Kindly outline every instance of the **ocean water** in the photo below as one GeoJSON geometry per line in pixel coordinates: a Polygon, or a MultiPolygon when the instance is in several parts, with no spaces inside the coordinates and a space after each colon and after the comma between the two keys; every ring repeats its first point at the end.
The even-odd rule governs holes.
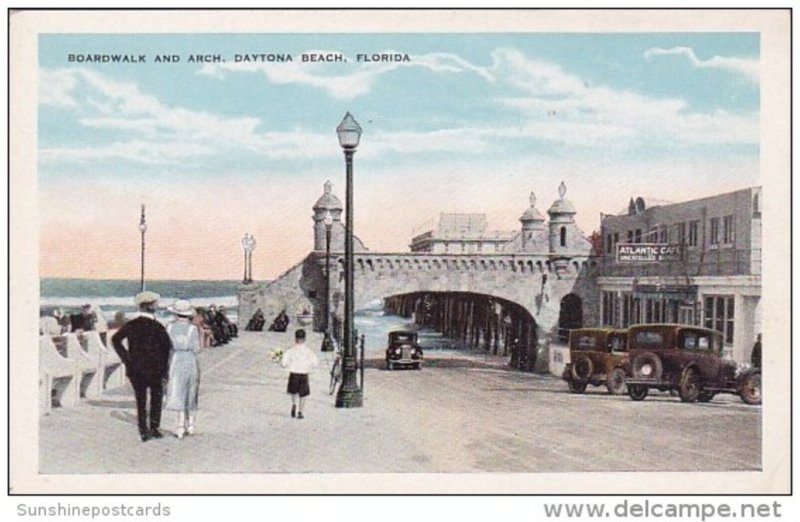
{"type": "MultiPolygon", "coordinates": [[[[127,313],[133,313],[136,309],[133,299],[140,289],[140,280],[67,279],[53,278],[43,278],[40,282],[40,308],[42,314],[49,314],[56,308],[60,308],[66,313],[76,313],[83,304],[91,304],[102,309],[105,316],[110,319],[116,311],[121,310],[127,313]]],[[[188,299],[196,306],[207,307],[212,304],[225,306],[229,317],[234,321],[237,304],[237,289],[238,281],[226,280],[197,281],[177,280],[162,280],[160,281],[146,281],[146,289],[161,294],[159,306],[165,308],[169,306],[177,299],[188,299]]]]}
{"type": "MultiPolygon", "coordinates": [[[[40,281],[40,315],[50,315],[55,308],[60,308],[66,313],[78,313],[82,305],[88,303],[100,308],[108,321],[112,320],[116,311],[124,311],[129,318],[137,312],[132,298],[139,292],[140,280],[57,279],[45,278],[40,281]]],[[[189,299],[195,306],[207,307],[212,304],[225,306],[227,315],[232,322],[237,320],[237,281],[225,280],[209,281],[164,280],[146,282],[146,289],[161,294],[157,316],[160,320],[167,321],[172,317],[165,309],[177,299],[189,299]]],[[[420,329],[412,320],[384,312],[382,300],[375,300],[356,312],[354,319],[354,325],[359,334],[364,335],[366,352],[370,354],[382,353],[386,347],[388,332],[401,329],[417,330],[419,334],[419,341],[425,350],[437,350],[457,348],[457,344],[426,328],[420,329]]]]}

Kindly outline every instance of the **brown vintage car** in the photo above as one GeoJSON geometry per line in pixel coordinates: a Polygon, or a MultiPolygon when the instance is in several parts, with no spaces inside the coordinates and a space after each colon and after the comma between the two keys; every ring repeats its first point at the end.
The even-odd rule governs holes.
{"type": "Polygon", "coordinates": [[[761,369],[751,367],[740,369],[736,362],[722,357],[722,337],[720,333],[710,329],[678,324],[644,324],[630,327],[628,331],[628,345],[631,364],[627,380],[629,397],[634,400],[644,400],[650,388],[676,390],[683,402],[708,402],[718,393],[738,394],[746,404],[761,404],[761,369]]]}
{"type": "Polygon", "coordinates": [[[571,392],[576,393],[583,393],[589,383],[596,387],[604,383],[610,394],[615,395],[624,393],[629,362],[627,351],[627,332],[623,330],[604,328],[584,328],[571,331],[569,335],[570,362],[565,367],[562,377],[568,384],[571,392]]]}

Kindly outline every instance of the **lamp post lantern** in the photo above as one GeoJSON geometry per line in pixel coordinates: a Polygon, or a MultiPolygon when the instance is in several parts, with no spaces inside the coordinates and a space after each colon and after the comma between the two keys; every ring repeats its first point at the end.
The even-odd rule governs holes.
{"type": "Polygon", "coordinates": [[[147,226],[145,214],[145,206],[143,203],[141,206],[141,214],[139,226],[139,229],[141,233],[141,271],[140,290],[141,292],[145,291],[145,234],[147,230],[147,226]]]}
{"type": "Polygon", "coordinates": [[[256,243],[254,236],[246,233],[241,242],[242,247],[244,254],[244,268],[243,283],[245,284],[253,282],[252,271],[252,254],[255,249],[256,243]]]}
{"type": "Polygon", "coordinates": [[[360,126],[348,111],[341,123],[336,127],[339,143],[343,150],[346,164],[346,198],[345,207],[346,211],[345,232],[345,281],[343,345],[344,345],[342,383],[337,394],[335,406],[349,408],[363,406],[363,392],[357,382],[356,359],[356,351],[354,335],[354,285],[353,246],[354,242],[353,233],[353,156],[359,143],[362,130],[360,126]]]}
{"type": "Polygon", "coordinates": [[[325,268],[325,310],[324,333],[321,349],[322,352],[330,352],[334,349],[331,337],[330,311],[331,307],[330,296],[330,254],[331,234],[333,222],[333,218],[331,212],[327,211],[324,217],[323,221],[326,231],[326,245],[325,268]]]}

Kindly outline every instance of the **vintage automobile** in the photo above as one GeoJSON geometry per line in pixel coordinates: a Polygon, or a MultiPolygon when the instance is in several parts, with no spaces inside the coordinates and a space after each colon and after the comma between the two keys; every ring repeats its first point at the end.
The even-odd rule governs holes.
{"type": "Polygon", "coordinates": [[[709,402],[718,393],[738,394],[746,404],[756,405],[761,403],[761,369],[750,367],[741,367],[734,361],[722,357],[722,337],[720,333],[710,329],[678,324],[644,324],[630,327],[628,331],[628,346],[631,365],[627,379],[628,393],[632,400],[639,401],[645,398],[651,388],[676,390],[683,402],[709,402]]]}
{"type": "Polygon", "coordinates": [[[392,370],[399,367],[413,367],[420,370],[423,360],[423,351],[418,342],[418,337],[416,332],[403,330],[389,332],[388,337],[388,346],[386,350],[386,361],[387,369],[392,370]]]}
{"type": "Polygon", "coordinates": [[[626,384],[625,380],[629,365],[627,350],[627,332],[623,330],[604,328],[583,328],[570,331],[569,336],[570,362],[566,365],[561,378],[568,383],[569,390],[574,393],[583,393],[589,383],[595,386],[605,384],[609,394],[616,395],[624,393],[626,384]]]}

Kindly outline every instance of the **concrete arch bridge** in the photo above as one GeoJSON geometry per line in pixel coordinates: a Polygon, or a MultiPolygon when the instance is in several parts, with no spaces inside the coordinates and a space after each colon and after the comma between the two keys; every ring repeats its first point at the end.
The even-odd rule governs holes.
{"type": "MultiPolygon", "coordinates": [[[[595,260],[587,256],[572,257],[531,254],[492,254],[474,255],[414,253],[380,253],[363,252],[354,254],[355,310],[382,299],[388,309],[408,315],[410,303],[428,298],[428,302],[455,311],[433,326],[445,328],[442,333],[465,332],[464,320],[470,321],[473,331],[465,339],[477,347],[508,354],[511,331],[519,333],[516,337],[528,346],[557,337],[560,330],[596,323],[595,260]],[[482,328],[475,327],[477,315],[486,316],[482,328]],[[493,311],[490,319],[489,306],[493,311]]],[[[326,309],[326,257],[324,252],[312,252],[302,261],[270,283],[240,285],[239,316],[245,323],[259,307],[269,319],[285,309],[290,316],[305,310],[313,315],[313,328],[324,329],[326,309]]],[[[338,253],[330,255],[330,299],[332,316],[340,317],[342,312],[344,257],[338,253]]],[[[523,362],[523,366],[537,358],[532,353],[523,362]]]]}

